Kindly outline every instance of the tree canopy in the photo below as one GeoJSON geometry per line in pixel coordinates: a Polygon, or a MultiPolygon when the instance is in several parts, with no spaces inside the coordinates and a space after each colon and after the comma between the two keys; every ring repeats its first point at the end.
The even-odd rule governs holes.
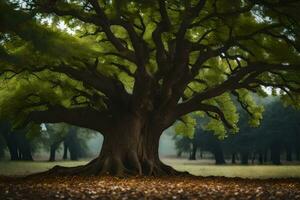
{"type": "Polygon", "coordinates": [[[189,113],[211,117],[206,127],[223,136],[228,130],[239,131],[237,126],[239,115],[234,102],[234,97],[251,117],[250,123],[257,126],[262,116],[263,108],[253,100],[253,93],[266,97],[266,87],[281,96],[285,102],[299,107],[300,77],[299,32],[299,15],[300,3],[296,0],[279,1],[261,0],[189,0],[185,1],[169,0],[131,0],[125,1],[87,0],[83,1],[73,0],[66,1],[60,0],[51,1],[43,0],[0,0],[0,25],[1,41],[0,54],[1,88],[0,107],[1,117],[13,120],[15,124],[64,122],[100,131],[104,136],[111,132],[144,132],[155,125],[155,137],[178,120],[178,131],[183,129],[188,133],[193,132],[195,121],[189,113]],[[128,130],[120,123],[127,123],[128,130]]]}

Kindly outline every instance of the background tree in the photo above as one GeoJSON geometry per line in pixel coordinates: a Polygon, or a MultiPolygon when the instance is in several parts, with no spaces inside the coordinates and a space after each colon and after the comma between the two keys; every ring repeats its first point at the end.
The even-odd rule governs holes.
{"type": "MultiPolygon", "coordinates": [[[[189,152],[193,155],[193,159],[196,159],[196,154],[197,148],[213,153],[216,152],[216,147],[222,151],[227,158],[232,155],[232,163],[236,163],[238,156],[240,159],[242,164],[249,164],[250,159],[253,165],[257,159],[260,164],[268,161],[268,158],[274,164],[281,164],[281,160],[292,161],[293,157],[297,157],[297,147],[300,141],[299,138],[300,131],[299,126],[299,122],[300,112],[295,110],[290,107],[284,107],[277,98],[268,98],[268,100],[264,102],[266,110],[260,126],[256,128],[249,126],[247,116],[243,111],[240,118],[239,127],[240,129],[238,134],[230,134],[221,141],[218,141],[217,137],[211,133],[201,129],[200,121],[197,123],[198,127],[193,138],[183,137],[176,139],[176,143],[185,143],[186,146],[193,145],[193,148],[189,148],[189,152]]],[[[177,146],[175,147],[179,150],[185,145],[177,146]]]]}
{"type": "Polygon", "coordinates": [[[190,159],[193,160],[195,160],[192,157],[192,152],[191,152],[193,141],[191,138],[179,135],[175,135],[173,138],[175,142],[175,147],[177,151],[177,157],[181,157],[184,154],[188,153],[190,159]]]}
{"type": "Polygon", "coordinates": [[[13,129],[13,128],[10,123],[6,122],[1,122],[0,127],[0,133],[4,143],[3,143],[7,148],[10,155],[10,159],[13,160],[22,160],[31,161],[33,160],[32,153],[35,149],[34,140],[30,138],[30,134],[37,130],[32,127],[32,130],[26,129],[13,129]]]}
{"type": "MultiPolygon", "coordinates": [[[[217,164],[225,164],[225,162],[222,142],[214,133],[210,131],[206,131],[201,128],[201,123],[198,122],[197,127],[194,134],[192,138],[190,138],[186,136],[178,136],[174,138],[175,142],[175,146],[178,152],[188,152],[189,154],[189,159],[192,160],[196,160],[197,154],[201,149],[201,152],[210,152],[214,157],[216,165],[217,164]]],[[[183,134],[179,132],[179,135],[183,134]]]]}
{"type": "Polygon", "coordinates": [[[89,152],[88,151],[87,140],[91,138],[93,133],[90,131],[85,129],[81,129],[77,127],[71,126],[68,131],[68,133],[65,138],[63,142],[64,150],[63,159],[68,159],[68,152],[70,156],[70,160],[77,160],[81,158],[85,158],[88,157],[89,152]]]}
{"type": "Polygon", "coordinates": [[[4,139],[1,133],[0,135],[0,160],[4,158],[5,154],[6,147],[4,139]]]}
{"type": "Polygon", "coordinates": [[[252,101],[252,94],[265,95],[261,87],[281,88],[283,101],[299,106],[299,17],[298,12],[300,4],[297,0],[283,1],[217,0],[197,0],[184,1],[162,0],[100,1],[96,0],[76,1],[44,1],[34,0],[12,1],[0,0],[1,45],[0,54],[2,75],[0,106],[1,117],[12,121],[16,124],[66,122],[74,125],[96,130],[103,134],[104,140],[101,155],[85,166],[68,169],[55,168],[52,173],[71,174],[143,174],[152,175],[175,174],[176,171],[160,162],[158,155],[159,138],[164,130],[172,125],[178,120],[179,129],[193,130],[194,121],[188,114],[194,112],[211,118],[207,125],[207,130],[213,130],[223,138],[228,130],[237,131],[238,113],[230,94],[236,95],[242,106],[250,115],[252,124],[258,125],[263,109],[252,101]],[[60,31],[63,23],[66,31],[60,31]]]}
{"type": "Polygon", "coordinates": [[[87,130],[79,129],[78,127],[72,126],[65,124],[62,123],[58,124],[45,124],[46,130],[43,131],[43,136],[39,139],[43,142],[44,148],[49,149],[50,146],[50,152],[49,161],[56,161],[56,152],[59,151],[61,146],[63,145],[63,158],[64,160],[68,159],[68,155],[70,155],[70,160],[77,160],[80,158],[87,157],[88,152],[88,148],[86,142],[90,138],[90,134],[87,130]]]}

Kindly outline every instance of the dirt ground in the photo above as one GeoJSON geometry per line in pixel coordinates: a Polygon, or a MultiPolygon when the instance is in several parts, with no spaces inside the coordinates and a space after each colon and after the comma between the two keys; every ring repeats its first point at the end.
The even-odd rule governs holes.
{"type": "Polygon", "coordinates": [[[215,177],[187,177],[164,177],[158,178],[136,177],[125,178],[105,177],[60,177],[27,179],[0,177],[0,200],[25,199],[33,200],[38,199],[65,199],[69,200],[74,199],[120,199],[124,200],[129,199],[203,199],[207,200],[212,199],[227,199],[231,200],[240,199],[283,199],[285,200],[300,199],[300,179],[269,179],[265,180],[215,177]]]}

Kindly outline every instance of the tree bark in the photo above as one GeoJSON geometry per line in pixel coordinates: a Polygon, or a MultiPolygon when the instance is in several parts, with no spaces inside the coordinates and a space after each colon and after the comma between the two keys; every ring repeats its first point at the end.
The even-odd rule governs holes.
{"type": "Polygon", "coordinates": [[[150,175],[154,176],[180,174],[172,168],[162,163],[159,158],[158,150],[160,137],[163,129],[158,129],[155,125],[144,123],[142,118],[137,118],[127,117],[129,118],[124,118],[116,123],[108,133],[104,134],[104,139],[101,151],[99,156],[86,165],[82,166],[69,168],[61,167],[56,167],[46,173],[48,174],[63,175],[114,175],[118,176],[135,175],[150,175]]]}

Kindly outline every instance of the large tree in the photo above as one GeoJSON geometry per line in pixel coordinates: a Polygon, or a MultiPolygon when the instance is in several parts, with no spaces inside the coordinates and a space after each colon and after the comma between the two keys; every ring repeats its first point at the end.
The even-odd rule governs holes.
{"type": "Polygon", "coordinates": [[[238,114],[231,95],[235,96],[251,117],[251,123],[257,125],[261,117],[262,107],[256,105],[252,98],[252,93],[265,94],[263,87],[279,88],[276,92],[281,93],[282,99],[289,103],[299,103],[299,77],[300,73],[299,38],[299,15],[300,3],[296,0],[231,0],[188,0],[184,1],[168,0],[110,0],[71,0],[67,1],[59,0],[0,0],[0,18],[1,46],[0,50],[1,68],[1,116],[15,121],[16,124],[64,122],[99,131],[105,136],[100,156],[85,166],[67,169],[55,168],[52,172],[64,174],[136,174],[153,175],[172,174],[177,172],[159,161],[158,151],[159,139],[163,131],[177,121],[178,129],[192,132],[195,122],[188,113],[210,116],[211,120],[207,125],[207,129],[213,129],[222,136],[227,131],[237,131],[238,114]]]}

